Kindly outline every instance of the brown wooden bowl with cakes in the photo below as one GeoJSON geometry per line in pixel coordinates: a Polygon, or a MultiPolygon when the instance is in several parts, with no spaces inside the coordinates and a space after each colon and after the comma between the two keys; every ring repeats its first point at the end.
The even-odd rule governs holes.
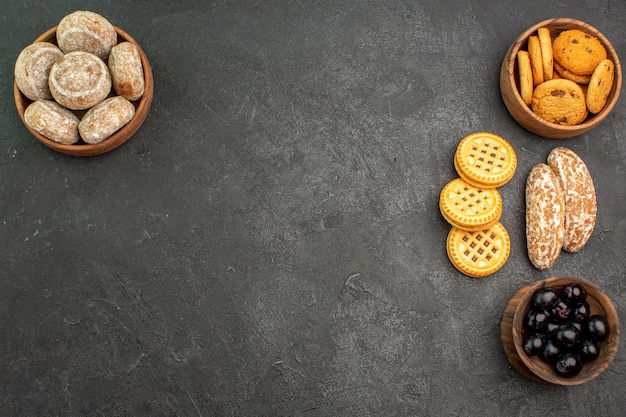
{"type": "Polygon", "coordinates": [[[149,61],[141,46],[126,32],[110,23],[101,15],[87,11],[76,11],[65,16],[58,25],[46,31],[20,52],[15,65],[14,98],[19,115],[29,132],[42,143],[50,148],[62,153],[77,156],[91,156],[106,153],[123,144],[135,134],[147,117],[153,99],[153,79],[149,61]]]}
{"type": "Polygon", "coordinates": [[[500,87],[502,98],[509,112],[518,123],[531,132],[543,137],[558,139],[570,138],[585,133],[599,124],[610,114],[618,99],[622,84],[622,70],[617,54],[610,42],[599,30],[581,21],[568,18],[554,18],[537,23],[522,33],[509,48],[502,63],[500,73],[500,87]]]}

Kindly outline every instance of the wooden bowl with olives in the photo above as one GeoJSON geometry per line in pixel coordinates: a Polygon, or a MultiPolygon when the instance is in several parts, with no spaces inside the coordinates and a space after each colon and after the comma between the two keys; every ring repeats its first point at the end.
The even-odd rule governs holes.
{"type": "Polygon", "coordinates": [[[509,301],[503,314],[500,326],[501,340],[506,356],[513,367],[524,376],[534,381],[551,384],[569,386],[582,384],[592,380],[605,371],[613,360],[618,350],[620,333],[619,319],[614,306],[608,297],[596,285],[585,279],[572,277],[554,277],[534,282],[521,288],[509,301]]]}

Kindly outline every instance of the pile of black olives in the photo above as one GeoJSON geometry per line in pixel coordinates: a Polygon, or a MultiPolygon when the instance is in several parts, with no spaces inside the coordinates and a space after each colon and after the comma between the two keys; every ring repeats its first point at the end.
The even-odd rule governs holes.
{"type": "Polygon", "coordinates": [[[610,330],[606,319],[600,315],[591,315],[585,287],[576,283],[570,283],[558,291],[550,287],[544,287],[533,292],[531,308],[524,319],[524,332],[523,347],[526,355],[537,355],[545,362],[551,364],[559,375],[567,377],[575,376],[581,371],[583,364],[597,358],[600,353],[600,347],[598,343],[608,337],[610,330]]]}

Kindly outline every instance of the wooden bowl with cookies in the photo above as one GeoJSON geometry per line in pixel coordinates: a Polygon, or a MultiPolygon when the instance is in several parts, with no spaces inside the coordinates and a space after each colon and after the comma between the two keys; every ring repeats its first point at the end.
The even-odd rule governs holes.
{"type": "MultiPolygon", "coordinates": [[[[97,60],[103,68],[101,78],[108,81],[108,85],[100,89],[104,91],[103,96],[89,97],[93,102],[78,106],[76,91],[66,95],[67,102],[63,101],[63,95],[54,90],[58,88],[72,89],[72,85],[64,86],[62,82],[52,82],[53,71],[49,66],[46,75],[48,82],[42,82],[41,90],[48,86],[47,96],[41,93],[37,97],[37,92],[31,93],[28,86],[34,84],[31,80],[23,81],[23,74],[32,74],[36,71],[26,71],[19,66],[21,55],[16,63],[16,70],[14,86],[14,98],[19,116],[30,133],[44,145],[56,151],[73,156],[93,156],[108,152],[120,146],[134,135],[147,117],[153,99],[153,81],[150,63],[143,49],[128,33],[116,26],[110,25],[115,34],[106,56],[99,59],[91,56],[92,62],[84,66],[91,73],[97,60]],[[111,81],[113,71],[113,61],[116,56],[118,65],[125,60],[125,56],[131,56],[136,64],[134,74],[126,69],[120,70],[122,74],[118,85],[111,81]],[[112,54],[116,47],[131,47],[133,55],[112,54]],[[61,126],[70,124],[72,129],[69,140],[65,131],[59,132],[61,126]],[[58,120],[63,120],[55,131],[50,134],[49,127],[58,120]],[[119,124],[114,126],[106,126],[106,117],[119,124]],[[128,80],[128,73],[140,81],[128,80]],[[137,85],[141,86],[139,92],[128,90],[133,88],[137,89],[137,85]],[[106,116],[106,111],[118,113],[106,116]]],[[[63,21],[60,24],[48,30],[35,39],[26,49],[35,45],[47,45],[51,50],[59,47],[57,32],[63,21]]],[[[63,53],[59,48],[58,52],[63,55],[52,64],[61,67],[60,61],[67,58],[66,67],[72,69],[80,65],[76,60],[83,59],[81,50],[63,53]]],[[[89,12],[75,12],[75,14],[84,13],[101,17],[89,12]]],[[[71,84],[75,78],[70,77],[66,78],[71,84]]],[[[84,101],[86,95],[82,94],[79,98],[84,101]]]]}
{"type": "Polygon", "coordinates": [[[535,281],[521,288],[509,301],[504,311],[500,325],[501,341],[506,355],[511,365],[521,374],[531,380],[542,383],[567,386],[578,385],[591,381],[606,370],[615,357],[619,346],[620,334],[619,318],[615,308],[608,296],[597,286],[586,279],[573,277],[552,277],[547,279],[535,281]]]}
{"type": "Polygon", "coordinates": [[[512,117],[527,130],[545,138],[562,139],[575,137],[588,131],[603,121],[613,109],[618,99],[622,84],[622,70],[616,51],[606,37],[595,28],[581,21],[568,18],[554,18],[537,23],[522,33],[509,48],[502,63],[500,73],[500,89],[504,103],[512,117]]]}

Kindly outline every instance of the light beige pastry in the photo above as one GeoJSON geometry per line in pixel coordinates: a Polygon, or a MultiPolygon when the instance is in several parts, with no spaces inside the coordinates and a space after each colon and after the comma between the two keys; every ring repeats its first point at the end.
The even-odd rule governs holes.
{"type": "Polygon", "coordinates": [[[62,144],[70,145],[76,143],[79,139],[78,126],[80,119],[69,110],[64,108],[52,100],[37,100],[30,104],[26,109],[24,113],[24,120],[27,125],[35,131],[49,139],[62,144]]]}
{"type": "Polygon", "coordinates": [[[126,99],[120,96],[114,96],[103,101],[92,108],[84,115],[78,126],[78,129],[81,137],[86,143],[93,144],[99,143],[106,139],[125,125],[133,118],[135,111],[134,105],[126,99]]]}
{"type": "Polygon", "coordinates": [[[107,97],[111,89],[111,78],[107,65],[97,56],[87,52],[75,51],[66,54],[54,63],[50,71],[49,78],[49,85],[52,96],[61,105],[73,110],[83,110],[92,107],[107,97]]]}
{"type": "Polygon", "coordinates": [[[94,12],[78,10],[65,16],[60,22],[57,28],[56,33],[57,43],[63,52],[82,51],[91,53],[104,60],[107,58],[111,48],[117,43],[117,34],[113,25],[104,17],[94,12]]]}
{"type": "Polygon", "coordinates": [[[605,59],[599,63],[597,67],[594,71],[589,82],[586,97],[586,101],[588,109],[591,113],[597,114],[603,109],[606,104],[607,100],[612,88],[614,80],[614,63],[609,59],[605,59]]]}
{"type": "Polygon", "coordinates": [[[563,249],[569,252],[576,252],[582,249],[592,235],[596,222],[597,206],[595,189],[592,178],[584,162],[574,151],[564,147],[557,147],[550,152],[547,161],[559,180],[564,196],[565,211],[564,218],[564,232],[563,249]]]}
{"type": "Polygon", "coordinates": [[[563,192],[558,178],[552,169],[547,164],[539,164],[532,168],[527,178],[525,191],[526,205],[526,230],[528,255],[531,262],[537,269],[544,270],[554,265],[563,247],[565,205],[563,192]]]}
{"type": "Polygon", "coordinates": [[[22,93],[31,100],[48,99],[52,98],[48,84],[48,77],[51,67],[57,60],[63,56],[63,52],[54,44],[47,42],[38,42],[27,46],[20,53],[17,58],[14,69],[15,82],[22,93]]]}
{"type": "Polygon", "coordinates": [[[539,38],[535,35],[531,35],[528,39],[528,50],[530,61],[533,77],[533,85],[536,86],[544,81],[544,72],[542,58],[541,48],[539,38]]]}
{"type": "Polygon", "coordinates": [[[554,70],[553,63],[553,56],[552,41],[551,36],[550,29],[546,27],[538,28],[537,34],[540,44],[542,59],[544,81],[551,80],[553,77],[554,70]]]}
{"type": "Polygon", "coordinates": [[[570,126],[579,124],[583,122],[587,116],[588,112],[584,93],[579,85],[570,80],[564,79],[552,79],[541,84],[536,87],[533,93],[531,108],[536,115],[549,122],[561,125],[570,126]]]}
{"type": "Polygon", "coordinates": [[[142,63],[138,49],[131,42],[121,42],[112,48],[109,56],[108,63],[112,81],[113,87],[117,94],[131,101],[138,100],[144,94],[145,83],[142,63]]]}
{"type": "Polygon", "coordinates": [[[517,54],[518,69],[519,85],[519,89],[522,100],[525,104],[530,106],[532,101],[533,89],[533,81],[532,70],[530,62],[530,57],[528,51],[520,50],[517,54]]]}

